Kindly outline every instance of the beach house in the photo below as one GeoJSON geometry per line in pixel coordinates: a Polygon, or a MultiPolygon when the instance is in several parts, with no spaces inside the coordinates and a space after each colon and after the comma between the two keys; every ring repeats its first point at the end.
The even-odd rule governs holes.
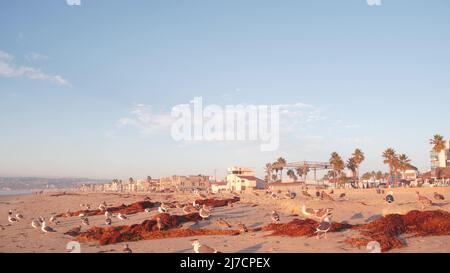
{"type": "Polygon", "coordinates": [[[246,191],[256,189],[265,189],[265,181],[256,177],[255,174],[255,168],[247,167],[239,167],[236,166],[228,168],[226,178],[227,188],[232,191],[246,191]]]}

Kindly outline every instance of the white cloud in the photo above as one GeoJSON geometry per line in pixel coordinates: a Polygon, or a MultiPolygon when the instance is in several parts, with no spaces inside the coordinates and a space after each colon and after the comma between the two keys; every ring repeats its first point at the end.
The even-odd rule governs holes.
{"type": "Polygon", "coordinates": [[[34,52],[31,52],[26,55],[25,54],[25,58],[29,61],[33,61],[44,60],[48,59],[48,56],[46,55],[34,52]]]}
{"type": "Polygon", "coordinates": [[[368,5],[371,6],[381,6],[382,2],[381,4],[381,0],[366,0],[368,5]]]}
{"type": "Polygon", "coordinates": [[[130,126],[135,128],[141,131],[145,135],[153,134],[153,133],[171,129],[174,119],[170,113],[165,113],[157,114],[152,112],[151,106],[146,105],[142,104],[137,104],[129,117],[121,118],[118,122],[118,127],[121,128],[125,126],[130,126]]]}
{"type": "Polygon", "coordinates": [[[26,77],[33,80],[39,80],[48,81],[61,86],[71,86],[70,82],[66,79],[59,75],[55,75],[47,74],[43,72],[39,69],[29,66],[21,65],[16,65],[14,61],[14,56],[0,50],[0,76],[9,77],[26,77]]]}

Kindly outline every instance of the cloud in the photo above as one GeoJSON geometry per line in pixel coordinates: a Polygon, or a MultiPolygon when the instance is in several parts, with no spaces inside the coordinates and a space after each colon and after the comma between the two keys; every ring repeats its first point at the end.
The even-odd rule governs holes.
{"type": "Polygon", "coordinates": [[[81,4],[81,0],[66,0],[67,5],[74,6],[80,6],[81,4]]]}
{"type": "Polygon", "coordinates": [[[44,60],[48,59],[48,56],[46,55],[34,52],[30,52],[29,54],[25,55],[25,59],[27,59],[29,61],[33,61],[44,60]]]}
{"type": "Polygon", "coordinates": [[[152,113],[151,106],[142,104],[137,104],[134,109],[131,113],[129,117],[125,117],[118,120],[118,129],[126,126],[130,126],[139,130],[142,134],[147,135],[162,131],[169,130],[175,120],[170,113],[160,113],[162,114],[152,113]]]}
{"type": "Polygon", "coordinates": [[[55,75],[47,74],[43,72],[39,69],[29,66],[21,65],[16,65],[14,61],[14,56],[5,52],[0,50],[0,76],[9,77],[25,77],[34,80],[40,80],[47,81],[51,82],[60,86],[64,86],[66,87],[71,86],[71,83],[66,79],[59,75],[55,75]]]}
{"type": "Polygon", "coordinates": [[[371,6],[381,6],[382,2],[381,4],[381,0],[366,0],[368,5],[371,6]]]}

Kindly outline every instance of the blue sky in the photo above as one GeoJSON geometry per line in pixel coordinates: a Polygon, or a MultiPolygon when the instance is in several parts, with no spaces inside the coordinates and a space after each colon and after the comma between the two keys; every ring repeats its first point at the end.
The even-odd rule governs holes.
{"type": "Polygon", "coordinates": [[[262,0],[197,1],[192,0],[178,1],[81,1],[81,6],[68,6],[65,0],[43,1],[0,1],[0,175],[79,176],[97,178],[160,176],[174,174],[213,174],[215,169],[222,176],[228,166],[241,164],[256,167],[261,175],[263,165],[282,155],[289,161],[310,160],[328,160],[330,152],[337,151],[346,159],[356,147],[363,149],[367,158],[362,170],[388,170],[382,163],[381,154],[384,149],[391,147],[410,156],[416,166],[423,170],[429,167],[429,139],[435,132],[450,138],[448,123],[450,92],[450,3],[445,0],[383,0],[380,6],[369,6],[365,0],[266,1],[262,0]],[[206,104],[294,105],[300,103],[310,105],[307,109],[293,109],[302,115],[283,121],[294,126],[282,129],[280,149],[274,152],[260,152],[256,143],[240,142],[224,143],[218,142],[182,143],[173,141],[164,121],[174,105],[186,103],[200,95],[206,104]],[[143,115],[151,120],[141,126],[120,126],[120,120],[138,118],[143,115]],[[145,106],[145,112],[136,112],[140,104],[145,106]]]}

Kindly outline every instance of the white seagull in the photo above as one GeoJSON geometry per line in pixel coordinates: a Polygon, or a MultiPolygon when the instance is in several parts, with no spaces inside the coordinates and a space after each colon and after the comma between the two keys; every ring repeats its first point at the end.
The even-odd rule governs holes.
{"type": "Polygon", "coordinates": [[[45,220],[42,224],[41,229],[44,233],[57,232],[54,229],[46,225],[46,224],[45,220]]]}
{"type": "Polygon", "coordinates": [[[201,245],[199,241],[197,240],[193,240],[192,245],[195,253],[221,253],[217,251],[217,250],[205,245],[201,245]]]}
{"type": "Polygon", "coordinates": [[[274,222],[278,222],[280,221],[280,217],[278,213],[275,211],[273,211],[272,214],[272,219],[274,222]]]}
{"type": "Polygon", "coordinates": [[[390,204],[394,202],[395,201],[394,196],[394,194],[391,190],[388,194],[387,196],[386,194],[385,201],[389,204],[390,204]]]}
{"type": "Polygon", "coordinates": [[[22,214],[18,213],[17,215],[16,213],[16,218],[19,219],[23,219],[24,217],[22,214]]]}
{"type": "Polygon", "coordinates": [[[110,218],[106,218],[105,223],[106,225],[110,226],[112,223],[112,219],[110,218]]]}
{"type": "Polygon", "coordinates": [[[211,213],[202,208],[199,211],[199,213],[200,217],[204,220],[208,219],[211,215],[211,213]]]}
{"type": "Polygon", "coordinates": [[[16,223],[19,221],[17,219],[10,215],[8,217],[8,221],[11,223],[16,223]]]}
{"type": "Polygon", "coordinates": [[[41,222],[38,220],[34,219],[33,221],[32,219],[31,226],[36,229],[37,229],[41,227],[41,222]]]}
{"type": "Polygon", "coordinates": [[[129,219],[124,215],[120,213],[118,213],[117,218],[122,221],[125,220],[129,219]]]}

